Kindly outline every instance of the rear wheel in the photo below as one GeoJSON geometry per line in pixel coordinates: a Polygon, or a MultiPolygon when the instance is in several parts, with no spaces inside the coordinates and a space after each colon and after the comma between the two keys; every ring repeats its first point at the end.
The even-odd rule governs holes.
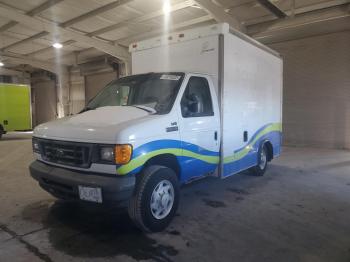
{"type": "Polygon", "coordinates": [[[0,138],[1,140],[2,136],[4,133],[3,127],[0,125],[0,138]]]}
{"type": "Polygon", "coordinates": [[[140,175],[140,179],[137,183],[134,195],[131,197],[129,204],[129,215],[138,227],[144,231],[149,232],[158,232],[164,230],[169,224],[175,215],[179,201],[179,188],[177,176],[173,170],[162,166],[155,165],[145,168],[144,170],[140,175]]]}
{"type": "Polygon", "coordinates": [[[268,150],[267,148],[263,143],[259,149],[257,157],[258,157],[257,162],[257,166],[253,167],[251,170],[254,175],[259,176],[263,176],[266,171],[268,162],[268,150]]]}

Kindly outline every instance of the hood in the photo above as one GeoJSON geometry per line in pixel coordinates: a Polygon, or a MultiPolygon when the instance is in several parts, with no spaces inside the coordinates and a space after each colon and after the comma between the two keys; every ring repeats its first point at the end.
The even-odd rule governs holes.
{"type": "Polygon", "coordinates": [[[124,127],[129,125],[150,115],[148,112],[138,108],[127,106],[109,106],[107,107],[103,107],[81,113],[73,116],[67,117],[54,121],[42,124],[35,128],[34,132],[34,136],[44,138],[72,141],[103,143],[115,143],[117,133],[124,127]]]}

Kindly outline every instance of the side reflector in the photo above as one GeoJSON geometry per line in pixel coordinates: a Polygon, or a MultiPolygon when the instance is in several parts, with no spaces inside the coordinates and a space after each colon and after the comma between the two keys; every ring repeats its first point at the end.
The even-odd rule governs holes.
{"type": "Polygon", "coordinates": [[[132,152],[132,146],[128,144],[125,144],[121,145],[116,145],[115,150],[115,160],[116,164],[126,164],[131,160],[132,152]]]}

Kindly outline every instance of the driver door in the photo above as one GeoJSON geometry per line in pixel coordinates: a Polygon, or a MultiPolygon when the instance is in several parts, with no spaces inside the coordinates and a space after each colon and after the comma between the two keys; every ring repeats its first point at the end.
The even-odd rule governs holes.
{"type": "Polygon", "coordinates": [[[182,94],[179,113],[180,134],[183,152],[182,174],[185,181],[214,172],[218,164],[219,159],[220,135],[220,119],[216,94],[210,79],[200,75],[189,75],[185,89],[182,94]]]}

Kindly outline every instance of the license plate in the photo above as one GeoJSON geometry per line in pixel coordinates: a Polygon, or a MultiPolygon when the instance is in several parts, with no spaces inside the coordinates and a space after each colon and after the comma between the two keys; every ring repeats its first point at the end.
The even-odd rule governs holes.
{"type": "Polygon", "coordinates": [[[91,202],[102,203],[102,192],[101,188],[95,188],[82,186],[78,186],[79,192],[79,196],[81,200],[89,201],[91,202]]]}

